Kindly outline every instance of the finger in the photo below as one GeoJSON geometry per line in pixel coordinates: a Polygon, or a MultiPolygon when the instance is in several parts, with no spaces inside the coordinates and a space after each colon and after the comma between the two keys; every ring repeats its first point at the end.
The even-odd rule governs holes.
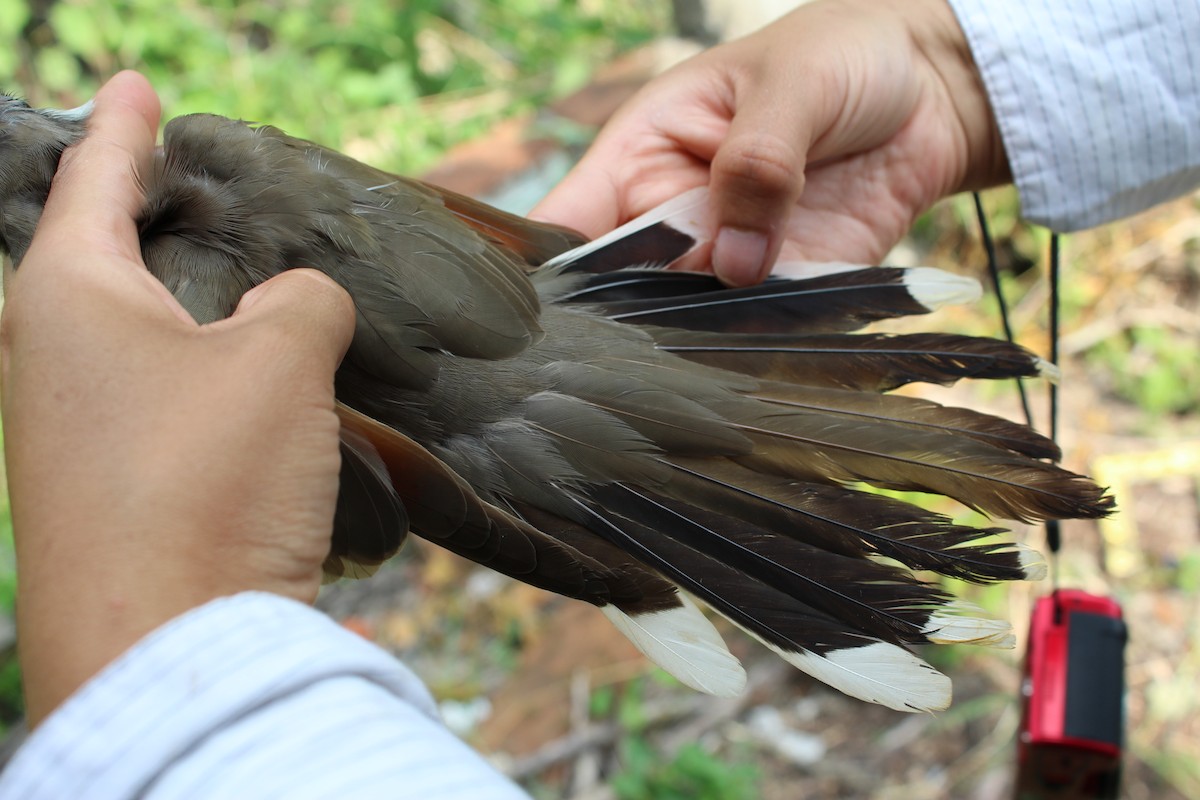
{"type": "Polygon", "coordinates": [[[160,109],[157,97],[147,81],[139,74],[126,71],[115,76],[98,92],[84,139],[65,153],[48,197],[39,232],[46,236],[60,234],[96,245],[133,250],[120,255],[132,255],[138,252],[135,220],[144,197],[137,176],[148,170],[156,139],[160,109]],[[87,220],[81,229],[80,220],[87,220]]]}
{"type": "Polygon", "coordinates": [[[713,250],[713,270],[728,285],[741,286],[756,283],[766,277],[781,247],[786,220],[803,189],[805,161],[814,130],[813,110],[800,81],[792,81],[786,74],[767,77],[734,73],[734,115],[727,135],[713,158],[710,183],[712,212],[717,233],[713,250]]]}
{"type": "Polygon", "coordinates": [[[214,329],[239,327],[264,323],[277,330],[290,349],[322,361],[328,365],[331,373],[337,367],[349,346],[355,328],[355,314],[352,300],[344,289],[323,273],[309,269],[292,269],[276,276],[245,293],[231,318],[212,324],[214,329]]]}

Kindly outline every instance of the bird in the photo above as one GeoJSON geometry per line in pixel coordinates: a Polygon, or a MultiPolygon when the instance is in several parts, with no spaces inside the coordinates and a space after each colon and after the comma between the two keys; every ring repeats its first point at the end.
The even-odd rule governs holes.
{"type": "MultiPolygon", "coordinates": [[[[593,241],[569,229],[522,218],[417,180],[391,174],[273,128],[205,113],[171,119],[150,168],[139,176],[146,195],[137,223],[145,264],[201,325],[229,316],[246,290],[299,264],[323,271],[348,291],[356,310],[355,336],[335,378],[341,457],[340,485],[326,577],[367,577],[400,550],[409,532],[519,581],[596,606],[648,658],[689,687],[723,697],[742,693],[747,675],[710,618],[721,616],[801,670],[853,697],[902,711],[942,710],[951,700],[951,682],[911,649],[929,643],[1013,647],[1011,627],[952,595],[940,575],[979,583],[1042,578],[1046,562],[998,526],[970,526],[879,489],[944,495],[991,517],[1025,521],[1106,516],[1114,499],[1090,479],[1060,467],[1057,445],[1023,424],[892,392],[909,383],[950,384],[964,378],[1055,377],[1056,367],[1013,342],[941,332],[883,334],[869,325],[978,298],[978,283],[938,269],[842,265],[800,278],[775,277],[753,287],[727,288],[709,273],[665,268],[712,238],[705,228],[706,189],[699,187],[593,241]]],[[[6,94],[0,97],[0,245],[19,271],[63,150],[84,136],[91,105],[65,111],[38,109],[6,94]]]]}

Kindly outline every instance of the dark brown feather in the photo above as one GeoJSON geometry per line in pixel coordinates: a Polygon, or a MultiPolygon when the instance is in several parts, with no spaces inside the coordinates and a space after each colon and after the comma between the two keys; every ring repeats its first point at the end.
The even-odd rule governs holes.
{"type": "MultiPolygon", "coordinates": [[[[645,324],[699,331],[753,333],[776,333],[843,332],[857,329],[871,322],[895,317],[927,313],[931,310],[913,298],[904,283],[905,270],[880,267],[796,280],[769,280],[757,286],[729,289],[710,277],[703,287],[700,279],[693,279],[686,288],[694,291],[669,295],[665,293],[669,287],[684,288],[685,281],[662,278],[644,288],[655,293],[635,298],[619,296],[615,299],[606,299],[614,294],[611,283],[606,291],[577,292],[571,295],[571,301],[595,304],[610,318],[633,324],[645,324]]],[[[633,287],[623,287],[628,294],[633,287]]]]}
{"type": "MultiPolygon", "coordinates": [[[[610,602],[639,613],[678,606],[673,586],[624,556],[614,563],[611,548],[577,532],[565,521],[559,520],[554,533],[563,534],[559,539],[479,497],[476,492],[447,466],[411,439],[341,404],[337,409],[344,428],[371,445],[388,471],[391,484],[409,512],[413,531],[453,552],[535,586],[603,606],[610,602]],[[605,561],[584,553],[590,550],[605,561]]],[[[542,523],[554,517],[543,515],[542,523]]]]}
{"type": "Polygon", "coordinates": [[[926,430],[937,430],[972,438],[1034,458],[1058,461],[1062,452],[1053,441],[1024,425],[968,409],[947,407],[927,400],[899,395],[878,395],[862,392],[777,382],[762,382],[753,392],[754,397],[794,409],[898,424],[926,430]]]}
{"type": "Polygon", "coordinates": [[[567,251],[585,244],[587,240],[581,233],[564,227],[530,220],[507,213],[491,206],[441,187],[429,187],[440,196],[447,209],[493,244],[516,254],[531,267],[535,267],[567,251]]]}
{"type": "Polygon", "coordinates": [[[654,329],[653,334],[659,349],[696,362],[767,380],[875,392],[888,391],[913,382],[949,384],[964,378],[1003,378],[1040,376],[1043,362],[1023,347],[998,340],[949,334],[928,333],[896,335],[884,334],[823,335],[756,334],[733,337],[718,333],[654,329]]]}
{"type": "Polygon", "coordinates": [[[802,541],[830,552],[853,557],[877,555],[895,560],[913,569],[930,571],[973,582],[1024,579],[1026,570],[1010,544],[997,540],[979,541],[1005,532],[1000,528],[975,528],[954,523],[950,518],[886,496],[817,483],[808,483],[757,473],[732,461],[676,459],[671,463],[677,474],[661,490],[679,501],[740,518],[750,519],[766,530],[802,541]]]}

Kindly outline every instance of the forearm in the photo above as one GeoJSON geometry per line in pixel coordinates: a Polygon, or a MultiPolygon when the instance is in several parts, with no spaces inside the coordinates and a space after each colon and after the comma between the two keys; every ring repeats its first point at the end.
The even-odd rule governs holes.
{"type": "Polygon", "coordinates": [[[138,642],[50,715],[0,777],[0,797],[281,797],[381,796],[435,800],[519,800],[527,797],[438,722],[432,700],[419,680],[391,656],[303,604],[262,593],[247,593],[211,602],[166,624],[138,642]]]}
{"type": "Polygon", "coordinates": [[[128,555],[136,565],[139,554],[105,553],[98,556],[87,546],[76,547],[60,538],[51,536],[20,541],[18,562],[19,582],[17,613],[27,718],[35,727],[81,685],[157,626],[216,595],[202,595],[194,584],[167,573],[171,565],[142,564],[142,577],[134,581],[124,580],[123,570],[108,569],[112,560],[128,555]]]}

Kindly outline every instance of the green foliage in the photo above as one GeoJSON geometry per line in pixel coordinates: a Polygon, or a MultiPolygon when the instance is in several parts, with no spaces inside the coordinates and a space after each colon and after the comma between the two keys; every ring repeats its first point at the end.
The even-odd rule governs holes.
{"type": "Polygon", "coordinates": [[[15,610],[16,581],[15,562],[12,523],[9,502],[5,485],[0,482],[0,614],[13,615],[15,610]]]}
{"type": "Polygon", "coordinates": [[[652,678],[630,681],[619,688],[603,687],[593,692],[590,701],[590,711],[593,717],[615,718],[628,734],[621,738],[618,752],[622,768],[609,782],[619,800],[747,800],[759,797],[757,772],[752,766],[710,754],[694,743],[683,747],[670,759],[665,758],[644,735],[647,725],[645,698],[647,689],[659,681],[652,678]]]}
{"type": "MultiPolygon", "coordinates": [[[[0,478],[0,614],[12,619],[15,609],[16,583],[15,558],[11,517],[6,481],[0,478]]],[[[8,648],[7,652],[0,652],[0,731],[7,729],[9,725],[21,718],[24,712],[24,704],[19,663],[14,649],[8,648]]],[[[2,452],[2,432],[0,432],[0,452],[2,452]]]]}
{"type": "Polygon", "coordinates": [[[686,745],[668,762],[641,737],[629,737],[622,741],[621,752],[624,770],[612,779],[611,786],[620,800],[752,800],[762,795],[758,787],[759,772],[748,764],[729,763],[708,753],[697,744],[686,745]]]}
{"type": "Polygon", "coordinates": [[[22,718],[24,714],[24,700],[20,667],[15,653],[5,656],[0,662],[0,732],[7,730],[11,725],[22,718]]]}
{"type": "Polygon", "coordinates": [[[589,714],[591,718],[603,718],[611,715],[615,706],[616,698],[616,692],[613,686],[607,685],[598,688],[592,692],[589,698],[589,714]]]}
{"type": "Polygon", "coordinates": [[[349,4],[336,0],[269,0],[252,4],[231,0],[112,0],[103,4],[86,0],[0,0],[0,36],[17,46],[0,49],[0,84],[19,89],[36,105],[72,105],[91,95],[104,78],[125,67],[146,73],[161,95],[166,117],[201,111],[271,123],[297,135],[344,149],[381,167],[410,173],[430,164],[445,148],[479,133],[499,117],[531,109],[581,84],[595,67],[617,52],[661,33],[667,26],[666,4],[649,0],[632,3],[555,0],[414,0],[349,4]]]}
{"type": "Polygon", "coordinates": [[[1187,552],[1180,559],[1174,574],[1174,586],[1190,595],[1200,595],[1200,549],[1195,549],[1187,552]]]}
{"type": "Polygon", "coordinates": [[[1089,364],[1105,369],[1112,379],[1114,393],[1152,414],[1181,414],[1193,412],[1200,408],[1200,345],[1192,337],[1176,333],[1162,327],[1136,326],[1118,336],[1100,343],[1089,354],[1089,364]]]}
{"type": "Polygon", "coordinates": [[[615,718],[623,728],[636,733],[641,731],[646,725],[645,700],[645,680],[640,678],[623,684],[619,688],[612,685],[601,686],[594,690],[589,697],[589,714],[593,719],[615,718]]]}

